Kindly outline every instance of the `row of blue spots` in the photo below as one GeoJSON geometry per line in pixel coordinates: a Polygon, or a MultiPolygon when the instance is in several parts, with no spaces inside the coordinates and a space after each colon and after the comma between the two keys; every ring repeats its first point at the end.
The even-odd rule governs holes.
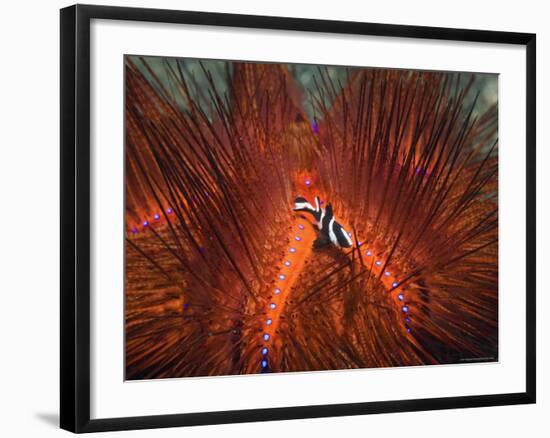
{"type": "MultiPolygon", "coordinates": [[[[410,323],[410,319],[408,315],[409,313],[409,307],[406,303],[401,308],[402,312],[406,315],[405,320],[406,323],[405,326],[407,332],[410,334],[411,330],[407,323],[410,323]]],[[[405,297],[403,291],[397,295],[398,301],[404,301],[405,297]]],[[[400,285],[396,280],[392,284],[392,288],[395,289],[400,285]]],[[[364,254],[369,257],[372,256],[372,252],[368,249],[364,254]]],[[[376,260],[375,262],[376,266],[382,266],[382,261],[376,260]]],[[[391,275],[390,271],[385,271],[384,274],[386,277],[390,277],[391,275]]]]}
{"type": "MultiPolygon", "coordinates": [[[[262,359],[260,364],[262,372],[268,372],[269,364],[267,359],[268,349],[267,347],[263,347],[261,351],[262,359]]],[[[271,336],[267,333],[263,333],[263,338],[264,342],[268,342],[271,336]]],[[[273,290],[275,295],[279,295],[281,293],[281,289],[277,287],[273,290]]],[[[286,279],[286,275],[282,274],[279,274],[278,277],[282,282],[286,279]]],[[[268,305],[270,309],[273,310],[276,308],[276,304],[272,302],[268,305]]],[[[291,262],[287,260],[283,262],[284,266],[289,267],[291,266],[291,262]]],[[[266,321],[267,326],[272,325],[273,321],[270,317],[266,321]]],[[[293,247],[289,247],[289,253],[295,253],[297,249],[293,247]]],[[[298,223],[298,227],[301,231],[305,229],[304,225],[298,223]]],[[[297,241],[301,241],[301,237],[297,234],[294,239],[297,241]]],[[[310,180],[306,180],[306,185],[312,184],[310,180]]]]}
{"type": "MultiPolygon", "coordinates": [[[[143,228],[147,228],[150,224],[151,223],[147,220],[146,220],[142,222],[142,224],[143,228]]],[[[160,220],[161,216],[159,213],[155,213],[153,217],[155,221],[156,221],[160,220]]],[[[133,234],[137,234],[139,231],[137,227],[135,227],[131,230],[133,234]]],[[[171,214],[173,213],[173,209],[172,208],[168,208],[166,211],[167,214],[171,214]]]]}

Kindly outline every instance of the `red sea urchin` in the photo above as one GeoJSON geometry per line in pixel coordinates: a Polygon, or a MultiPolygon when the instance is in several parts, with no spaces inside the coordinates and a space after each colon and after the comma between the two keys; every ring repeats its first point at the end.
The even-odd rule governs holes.
{"type": "Polygon", "coordinates": [[[336,78],[327,67],[314,68],[310,88],[305,92],[287,65],[231,62],[218,63],[194,61],[195,71],[191,72],[185,60],[126,57],[126,375],[128,379],[155,378],[456,363],[464,361],[498,359],[498,307],[497,104],[481,109],[476,95],[478,75],[383,69],[342,68],[344,76],[336,78]],[[351,233],[352,248],[313,247],[320,231],[309,216],[292,210],[297,196],[332,204],[339,222],[351,233]],[[304,97],[312,110],[304,110],[304,97]]]}

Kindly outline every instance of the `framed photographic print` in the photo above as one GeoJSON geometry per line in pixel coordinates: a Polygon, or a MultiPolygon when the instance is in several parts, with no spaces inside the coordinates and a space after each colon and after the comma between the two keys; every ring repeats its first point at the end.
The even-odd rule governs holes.
{"type": "Polygon", "coordinates": [[[535,34],[254,16],[78,5],[61,10],[61,428],[84,432],[535,403],[535,34]]]}

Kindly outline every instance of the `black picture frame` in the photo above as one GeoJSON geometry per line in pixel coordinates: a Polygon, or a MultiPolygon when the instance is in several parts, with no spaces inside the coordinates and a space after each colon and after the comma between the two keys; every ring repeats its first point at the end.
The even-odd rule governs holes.
{"type": "Polygon", "coordinates": [[[60,427],[76,433],[292,419],[491,406],[536,403],[536,322],[535,317],[536,271],[535,199],[536,121],[536,34],[337,21],[134,8],[80,5],[75,5],[60,10],[61,87],[61,270],[60,427]],[[526,46],[526,141],[527,153],[526,242],[526,292],[526,391],[515,393],[356,403],[213,412],[114,418],[90,419],[90,141],[90,23],[92,19],[123,20],[162,23],[171,23],[347,34],[512,44],[526,46]]]}

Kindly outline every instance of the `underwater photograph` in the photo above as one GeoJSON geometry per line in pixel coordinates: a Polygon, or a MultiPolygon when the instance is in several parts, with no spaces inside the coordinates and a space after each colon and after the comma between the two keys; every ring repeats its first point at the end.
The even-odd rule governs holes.
{"type": "Polygon", "coordinates": [[[124,84],[125,162],[124,186],[125,262],[125,379],[132,380],[458,364],[498,362],[498,74],[255,62],[126,55],[124,84]]]}

